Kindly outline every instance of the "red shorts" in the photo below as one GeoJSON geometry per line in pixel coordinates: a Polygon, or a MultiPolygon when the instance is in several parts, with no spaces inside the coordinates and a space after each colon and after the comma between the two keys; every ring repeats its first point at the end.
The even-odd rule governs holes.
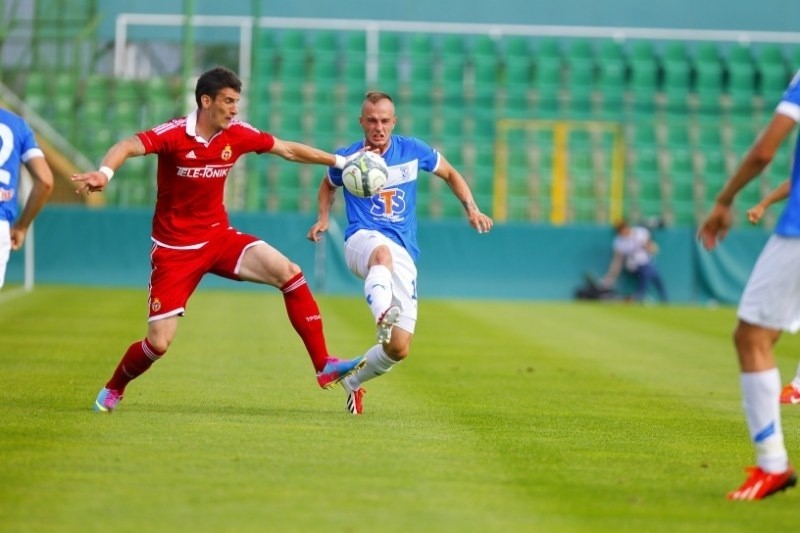
{"type": "Polygon", "coordinates": [[[149,300],[149,321],[183,314],[188,300],[206,273],[210,273],[241,282],[238,272],[245,250],[262,241],[257,237],[239,232],[232,228],[228,230],[198,249],[172,249],[154,243],[151,252],[151,270],[149,300]]]}

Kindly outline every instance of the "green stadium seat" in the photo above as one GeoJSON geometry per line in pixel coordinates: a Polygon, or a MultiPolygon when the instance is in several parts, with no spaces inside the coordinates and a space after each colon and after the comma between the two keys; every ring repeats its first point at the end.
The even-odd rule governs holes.
{"type": "Polygon", "coordinates": [[[165,77],[159,76],[148,77],[144,84],[143,90],[145,98],[149,101],[164,100],[174,100],[177,96],[178,92],[174,88],[172,81],[165,77]]]}
{"type": "Polygon", "coordinates": [[[597,86],[599,98],[599,105],[601,118],[613,120],[618,120],[623,111],[624,105],[624,97],[626,86],[626,64],[621,56],[617,58],[610,57],[598,59],[597,72],[597,86]]]}
{"type": "Polygon", "coordinates": [[[477,58],[491,58],[496,60],[499,59],[500,55],[498,48],[498,41],[489,35],[481,34],[472,38],[470,45],[468,49],[469,57],[473,60],[477,58]]]}
{"type": "Polygon", "coordinates": [[[413,136],[418,137],[429,142],[433,135],[433,128],[432,107],[420,106],[412,108],[410,116],[411,122],[410,131],[413,136]]]}
{"type": "Polygon", "coordinates": [[[472,81],[471,92],[471,105],[484,108],[494,108],[499,87],[500,71],[500,65],[496,56],[486,55],[472,57],[471,62],[472,81]]]}
{"type": "Polygon", "coordinates": [[[753,65],[753,52],[750,45],[744,44],[738,44],[732,46],[727,53],[726,60],[728,65],[737,65],[744,64],[753,65]]]}
{"type": "Polygon", "coordinates": [[[800,45],[797,45],[791,50],[790,55],[789,64],[791,68],[790,69],[793,73],[800,69],[800,45]]]}
{"type": "Polygon", "coordinates": [[[492,109],[484,109],[477,107],[472,109],[470,118],[472,123],[471,133],[474,141],[484,144],[493,144],[495,138],[497,117],[492,109]]]}
{"type": "Polygon", "coordinates": [[[432,100],[432,95],[434,83],[434,69],[433,56],[429,54],[414,54],[409,56],[409,74],[407,82],[409,95],[413,103],[430,103],[432,100]]]}
{"type": "Polygon", "coordinates": [[[670,88],[687,89],[690,87],[691,72],[691,65],[688,58],[679,58],[669,57],[662,60],[664,75],[664,86],[665,90],[670,88]]]}
{"type": "Polygon", "coordinates": [[[441,107],[437,116],[439,120],[439,126],[437,130],[437,138],[450,143],[456,142],[461,143],[464,136],[464,108],[460,106],[445,105],[441,107]]]}
{"type": "Polygon", "coordinates": [[[366,65],[367,58],[366,54],[360,54],[352,52],[346,54],[342,66],[342,82],[346,84],[360,84],[365,87],[367,86],[366,65]]]}
{"type": "Polygon", "coordinates": [[[544,57],[553,58],[561,58],[562,53],[560,40],[555,38],[547,37],[536,40],[534,48],[534,55],[537,60],[544,57]]]}
{"type": "Polygon", "coordinates": [[[305,55],[307,48],[307,33],[303,30],[291,29],[287,29],[282,31],[280,38],[278,41],[278,54],[282,56],[288,54],[288,55],[297,54],[305,55]]]}
{"type": "Polygon", "coordinates": [[[706,122],[702,122],[698,125],[696,142],[694,144],[698,150],[713,149],[721,149],[724,145],[722,131],[722,123],[711,121],[706,122]]]}
{"type": "Polygon", "coordinates": [[[721,97],[723,90],[723,62],[716,44],[712,43],[700,43],[695,50],[693,65],[695,77],[695,89],[697,96],[697,111],[701,113],[713,114],[719,112],[721,108],[721,97]]]}
{"type": "Polygon", "coordinates": [[[693,200],[676,200],[672,204],[671,209],[673,224],[679,227],[696,227],[698,219],[697,203],[693,200]]]}
{"type": "Polygon", "coordinates": [[[664,118],[665,136],[665,145],[670,151],[677,148],[682,149],[690,147],[690,136],[689,125],[683,116],[678,115],[664,118]]]}
{"type": "Polygon", "coordinates": [[[759,91],[766,101],[772,104],[777,104],[786,88],[790,79],[791,73],[787,70],[783,64],[777,64],[763,63],[758,66],[759,77],[760,77],[759,91]]]}
{"type": "Polygon", "coordinates": [[[634,150],[643,149],[649,149],[656,150],[658,142],[657,125],[651,120],[641,120],[629,123],[627,130],[627,136],[629,140],[629,144],[634,150]]]}
{"type": "Polygon", "coordinates": [[[461,35],[455,34],[446,34],[441,37],[441,42],[438,51],[440,58],[451,57],[460,57],[466,59],[467,47],[465,42],[465,38],[461,35]]]}
{"type": "Polygon", "coordinates": [[[142,103],[142,94],[143,90],[142,85],[138,80],[124,79],[117,79],[114,84],[113,91],[113,102],[129,102],[142,103]]]}
{"type": "Polygon", "coordinates": [[[530,57],[532,49],[530,37],[520,36],[508,36],[503,38],[502,43],[502,53],[505,58],[514,57],[519,57],[526,58],[530,57]]]}
{"type": "Polygon", "coordinates": [[[382,59],[387,56],[395,57],[396,55],[400,54],[403,45],[403,41],[399,33],[387,31],[381,31],[378,36],[379,41],[378,46],[379,55],[380,55],[382,59]]]}
{"type": "Polygon", "coordinates": [[[596,48],[596,56],[599,62],[603,62],[609,60],[624,60],[626,56],[624,49],[621,43],[614,39],[602,39],[598,41],[596,48]]]}
{"type": "Polygon", "coordinates": [[[729,140],[728,149],[742,158],[757,137],[751,120],[742,120],[744,121],[734,123],[729,126],[729,140]]]}
{"type": "Polygon", "coordinates": [[[713,42],[702,42],[696,45],[693,55],[695,62],[720,62],[721,60],[720,50],[717,44],[713,42]]]}
{"type": "Polygon", "coordinates": [[[673,205],[678,202],[693,202],[696,195],[695,175],[692,170],[671,170],[668,181],[669,185],[670,204],[673,205]]]}
{"type": "Polygon", "coordinates": [[[557,57],[547,56],[538,56],[534,66],[534,77],[533,88],[535,93],[536,107],[537,113],[542,117],[551,117],[556,114],[560,102],[560,98],[562,67],[561,59],[557,57]]]}
{"type": "Polygon", "coordinates": [[[705,180],[713,181],[713,183],[721,185],[727,178],[726,164],[724,151],[722,149],[718,150],[706,150],[702,153],[704,157],[703,176],[705,180]]]}
{"type": "Polygon", "coordinates": [[[786,59],[782,45],[772,44],[762,44],[756,54],[759,65],[779,65],[784,66],[786,59]]]}
{"type": "Polygon", "coordinates": [[[310,78],[313,83],[327,85],[335,83],[339,78],[339,73],[338,69],[339,65],[338,40],[337,34],[333,32],[324,31],[313,34],[311,47],[310,74],[310,78]]]}
{"type": "Polygon", "coordinates": [[[344,50],[345,54],[353,54],[362,55],[367,53],[366,34],[364,31],[354,31],[352,32],[346,32],[343,37],[344,43],[344,50]]]}
{"type": "Polygon", "coordinates": [[[466,60],[464,56],[455,54],[453,55],[446,55],[440,59],[439,77],[437,84],[442,96],[442,101],[450,105],[462,105],[465,101],[465,76],[466,60]]]}
{"type": "Polygon", "coordinates": [[[276,30],[269,28],[260,28],[259,26],[256,41],[256,45],[261,53],[274,53],[278,47],[278,34],[276,30]]]}
{"type": "Polygon", "coordinates": [[[38,72],[31,72],[26,75],[24,89],[24,93],[22,96],[23,102],[35,112],[46,119],[50,118],[52,114],[51,81],[46,74],[38,72]]]}
{"type": "MultiPolygon", "coordinates": [[[[657,90],[658,64],[655,59],[650,59],[642,57],[633,57],[629,63],[631,78],[630,76],[629,88],[633,97],[634,112],[648,114],[652,112],[655,106],[655,94],[657,90]]],[[[646,49],[641,42],[639,48],[646,49]]]]}
{"type": "Polygon", "coordinates": [[[415,33],[407,36],[405,49],[407,55],[411,61],[417,60],[421,57],[428,61],[432,61],[434,54],[434,45],[430,34],[424,33],[415,33]]]}
{"type": "Polygon", "coordinates": [[[591,54],[590,44],[583,40],[573,41],[569,51],[565,58],[565,77],[564,84],[567,95],[567,104],[566,115],[572,118],[581,119],[588,118],[592,108],[592,95],[596,83],[595,68],[595,62],[591,54]]]}
{"type": "Polygon", "coordinates": [[[85,81],[83,91],[83,100],[98,100],[109,103],[111,99],[111,80],[108,76],[97,74],[90,74],[85,81]]]}
{"type": "Polygon", "coordinates": [[[734,112],[746,112],[753,108],[753,101],[756,94],[756,83],[755,69],[752,63],[742,61],[728,64],[728,96],[729,102],[728,109],[734,112]]]}
{"type": "Polygon", "coordinates": [[[50,95],[51,79],[47,74],[41,72],[37,72],[30,72],[26,75],[24,85],[24,96],[33,95],[50,95]]]}
{"type": "MultiPolygon", "coordinates": [[[[459,138],[444,137],[436,146],[437,150],[457,169],[463,170],[465,163],[463,144],[462,140],[459,138]]],[[[451,118],[457,121],[457,117],[453,115],[451,118]]]]}
{"type": "Polygon", "coordinates": [[[669,151],[670,166],[669,164],[670,174],[694,174],[694,168],[693,157],[691,149],[687,148],[688,149],[677,149],[669,151]]]}
{"type": "Polygon", "coordinates": [[[630,46],[627,55],[630,61],[656,61],[656,55],[654,46],[652,41],[648,40],[636,40],[630,46]]]}
{"type": "Polygon", "coordinates": [[[110,118],[109,113],[111,109],[107,102],[105,102],[98,100],[90,100],[81,105],[79,110],[80,122],[85,125],[91,126],[96,125],[103,125],[108,123],[110,118]]]}
{"type": "Polygon", "coordinates": [[[515,109],[524,111],[528,106],[528,99],[529,91],[533,83],[531,63],[529,57],[525,56],[509,56],[504,59],[502,74],[503,86],[505,99],[506,109],[515,109]]]}
{"type": "Polygon", "coordinates": [[[65,94],[55,94],[53,97],[53,120],[58,130],[63,134],[71,135],[71,132],[75,124],[76,113],[76,101],[74,93],[69,93],[65,94]]]}
{"type": "Polygon", "coordinates": [[[662,61],[671,61],[688,62],[690,55],[685,41],[669,41],[664,46],[661,55],[662,61]]]}

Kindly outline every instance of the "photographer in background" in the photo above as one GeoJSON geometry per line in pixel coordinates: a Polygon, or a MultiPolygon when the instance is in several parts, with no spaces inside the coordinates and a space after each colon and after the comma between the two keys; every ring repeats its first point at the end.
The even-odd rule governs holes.
{"type": "Polygon", "coordinates": [[[646,295],[648,286],[652,285],[656,290],[660,301],[665,304],[668,299],[660,274],[654,263],[654,257],[659,249],[652,239],[650,230],[641,226],[632,226],[624,219],[614,226],[616,236],[612,244],[613,252],[612,260],[608,270],[602,281],[603,287],[612,287],[623,268],[635,278],[636,288],[634,292],[628,299],[636,301],[643,301],[646,295]]]}

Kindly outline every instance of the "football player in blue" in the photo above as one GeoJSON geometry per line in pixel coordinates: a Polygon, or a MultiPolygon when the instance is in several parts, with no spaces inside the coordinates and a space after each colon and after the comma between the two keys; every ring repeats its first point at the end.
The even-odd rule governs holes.
{"type": "Polygon", "coordinates": [[[20,249],[24,242],[30,225],[46,203],[54,186],[53,175],[38,144],[30,127],[23,118],[5,109],[0,108],[0,289],[4,284],[6,270],[11,251],[20,249]],[[32,189],[20,214],[19,187],[21,166],[24,164],[33,180],[32,189]]]}
{"type": "MultiPolygon", "coordinates": [[[[781,379],[775,360],[773,348],[783,331],[794,333],[800,330],[800,271],[797,267],[800,262],[800,145],[796,144],[788,200],[773,233],[759,256],[742,294],[738,309],[738,321],[734,334],[734,342],[741,372],[740,379],[746,421],[756,454],[756,465],[748,469],[748,476],[741,486],[727,495],[730,500],[759,500],[794,486],[796,482],[796,474],[789,461],[784,441],[780,409],[781,379]]],[[[705,247],[711,251],[732,226],[732,204],[738,192],[760,174],[772,160],[783,142],[790,137],[800,119],[800,70],[785,91],[768,124],[754,142],[718,195],[709,214],[697,233],[705,247]]]]}
{"type": "MultiPolygon", "coordinates": [[[[393,100],[387,93],[373,91],[367,93],[361,109],[360,123],[365,137],[335,152],[346,157],[364,150],[374,151],[383,157],[389,169],[389,180],[380,192],[369,198],[359,198],[343,188],[348,225],[345,232],[345,259],[350,270],[364,281],[364,293],[377,327],[377,344],[366,351],[366,367],[341,382],[347,393],[347,411],[357,415],[363,413],[364,382],[387,372],[408,356],[417,318],[417,276],[416,261],[418,257],[416,203],[418,179],[430,179],[420,172],[429,172],[444,180],[463,206],[470,225],[480,233],[489,232],[493,224],[492,219],[480,211],[464,178],[443,155],[418,138],[392,134],[397,122],[393,100]]],[[[320,186],[318,196],[318,219],[308,233],[309,240],[317,242],[328,228],[330,213],[337,188],[342,187],[342,170],[330,167],[320,186]]]]}

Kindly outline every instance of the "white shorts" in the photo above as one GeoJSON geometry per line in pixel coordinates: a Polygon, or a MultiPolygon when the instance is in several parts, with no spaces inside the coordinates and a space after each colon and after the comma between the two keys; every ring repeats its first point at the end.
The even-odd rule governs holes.
{"type": "Polygon", "coordinates": [[[738,309],[738,316],[742,321],[761,327],[795,333],[800,329],[800,267],[800,239],[772,235],[761,252],[745,287],[738,309]]]}
{"type": "Polygon", "coordinates": [[[348,268],[361,279],[365,279],[368,273],[368,261],[375,248],[381,245],[387,246],[391,252],[393,265],[392,279],[393,283],[393,300],[402,310],[397,326],[413,334],[417,318],[417,270],[413,260],[407,250],[379,232],[372,230],[359,230],[345,242],[345,258],[348,268]]]}
{"type": "Polygon", "coordinates": [[[5,220],[0,220],[0,288],[3,288],[6,272],[7,264],[9,260],[11,247],[10,230],[10,223],[5,220]]]}

